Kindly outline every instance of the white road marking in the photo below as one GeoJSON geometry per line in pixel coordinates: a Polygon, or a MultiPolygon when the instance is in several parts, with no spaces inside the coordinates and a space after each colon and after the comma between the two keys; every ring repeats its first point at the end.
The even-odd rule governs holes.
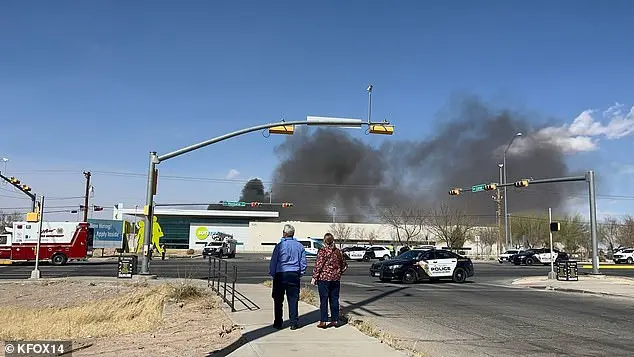
{"type": "Polygon", "coordinates": [[[359,283],[353,282],[341,282],[341,284],[352,286],[361,287],[371,288],[376,286],[359,283]]]}

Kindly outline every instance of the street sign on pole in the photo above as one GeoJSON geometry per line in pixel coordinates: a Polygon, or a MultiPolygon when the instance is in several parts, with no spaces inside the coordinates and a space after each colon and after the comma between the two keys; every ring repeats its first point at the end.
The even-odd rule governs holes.
{"type": "Polygon", "coordinates": [[[224,201],[222,202],[223,206],[232,207],[246,207],[246,202],[238,201],[224,201]]]}
{"type": "Polygon", "coordinates": [[[486,184],[478,184],[480,185],[475,185],[471,187],[472,192],[478,192],[485,191],[485,188],[486,184]]]}

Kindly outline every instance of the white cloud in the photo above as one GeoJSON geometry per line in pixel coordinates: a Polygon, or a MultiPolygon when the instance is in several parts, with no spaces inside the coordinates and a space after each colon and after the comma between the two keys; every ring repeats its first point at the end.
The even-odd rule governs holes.
{"type": "Polygon", "coordinates": [[[228,179],[233,179],[237,177],[240,173],[239,171],[235,169],[230,169],[226,177],[228,179]]]}
{"type": "Polygon", "coordinates": [[[601,139],[615,140],[634,134],[634,106],[628,110],[621,104],[617,103],[602,113],[601,118],[597,118],[597,112],[593,110],[586,110],[576,117],[571,123],[553,127],[547,127],[527,136],[518,138],[509,150],[509,154],[520,154],[536,144],[547,143],[559,147],[564,153],[569,154],[593,151],[597,150],[601,139]]]}

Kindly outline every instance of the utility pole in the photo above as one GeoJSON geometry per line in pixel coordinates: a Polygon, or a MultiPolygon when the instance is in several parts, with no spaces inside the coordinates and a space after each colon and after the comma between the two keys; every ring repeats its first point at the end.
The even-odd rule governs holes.
{"type": "MultiPolygon", "coordinates": [[[[501,242],[502,232],[501,223],[502,205],[501,207],[502,201],[501,190],[499,187],[496,194],[497,212],[498,241],[497,245],[498,249],[498,256],[502,251],[501,242]]],[[[503,172],[504,164],[498,164],[499,170],[499,183],[502,184],[503,182],[503,172]]]]}
{"type": "Polygon", "coordinates": [[[84,175],[86,179],[85,195],[84,208],[84,213],[83,222],[87,222],[88,216],[88,212],[89,196],[90,186],[91,172],[87,171],[89,172],[83,172],[84,175]]]}

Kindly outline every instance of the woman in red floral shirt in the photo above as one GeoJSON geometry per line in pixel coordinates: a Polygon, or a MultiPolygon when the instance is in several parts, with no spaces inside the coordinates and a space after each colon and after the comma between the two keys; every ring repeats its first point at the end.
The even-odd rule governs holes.
{"type": "Polygon", "coordinates": [[[312,278],[312,283],[317,285],[320,297],[320,307],[321,317],[320,322],[317,327],[321,328],[336,327],[339,319],[339,303],[340,281],[342,273],[346,270],[347,266],[341,251],[335,247],[333,234],[325,233],[324,240],[325,247],[319,250],[313,271],[312,278]],[[328,324],[328,304],[330,302],[331,322],[328,324]]]}

